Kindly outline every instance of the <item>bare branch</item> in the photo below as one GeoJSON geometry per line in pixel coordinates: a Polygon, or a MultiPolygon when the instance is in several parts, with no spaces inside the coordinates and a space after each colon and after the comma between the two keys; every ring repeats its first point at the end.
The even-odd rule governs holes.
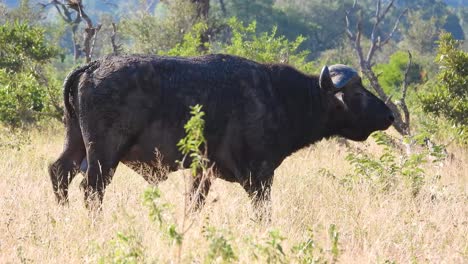
{"type": "MultiPolygon", "coordinates": [[[[356,24],[356,31],[354,35],[350,28],[350,21],[349,17],[351,13],[350,9],[347,11],[345,16],[346,24],[346,33],[358,58],[360,67],[363,74],[369,81],[371,86],[380,99],[384,101],[394,114],[395,118],[394,125],[395,129],[402,135],[407,135],[409,132],[409,112],[403,109],[401,111],[396,104],[392,101],[392,97],[387,95],[381,86],[378,81],[378,77],[372,69],[372,59],[376,49],[381,47],[389,41],[398,26],[399,21],[406,12],[406,10],[399,16],[392,31],[382,43],[381,41],[381,37],[376,35],[380,24],[387,14],[393,5],[394,1],[393,0],[388,4],[382,13],[381,0],[378,0],[375,15],[375,20],[370,38],[371,38],[371,44],[366,57],[364,57],[361,42],[361,37],[363,33],[362,28],[362,10],[358,9],[358,20],[356,24]],[[405,115],[405,119],[402,118],[402,111],[405,115]]],[[[356,9],[357,4],[357,0],[354,0],[353,11],[356,9]]]]}
{"type": "Polygon", "coordinates": [[[346,11],[345,22],[346,20],[346,33],[348,37],[351,41],[354,41],[354,36],[350,29],[350,24],[348,14],[349,16],[349,11],[346,11]]]}
{"type": "Polygon", "coordinates": [[[375,14],[376,19],[375,23],[374,23],[371,35],[371,40],[373,44],[375,41],[375,35],[377,27],[380,22],[380,14],[381,4],[381,0],[379,0],[377,1],[376,16],[375,14]]]}
{"type": "Polygon", "coordinates": [[[116,45],[116,41],[117,27],[116,25],[113,21],[112,25],[112,29],[113,27],[111,38],[110,36],[111,42],[113,53],[114,54],[116,55],[120,53],[121,46],[117,44],[116,45]]]}
{"type": "Polygon", "coordinates": [[[93,59],[92,58],[92,55],[94,50],[97,37],[97,35],[100,30],[102,26],[100,23],[95,29],[94,27],[94,33],[92,38],[92,42],[89,53],[89,60],[93,59]]]}
{"type": "Polygon", "coordinates": [[[386,8],[380,17],[378,15],[377,17],[380,21],[384,19],[386,15],[389,11],[392,6],[393,6],[394,2],[394,0],[392,0],[387,6],[386,8]]]}
{"type": "Polygon", "coordinates": [[[401,14],[396,23],[394,28],[388,37],[387,42],[383,43],[381,42],[381,38],[380,36],[376,37],[376,35],[379,25],[384,18],[385,20],[385,17],[393,5],[394,1],[394,0],[391,1],[387,6],[383,12],[382,14],[381,11],[381,0],[379,0],[377,3],[375,18],[375,22],[374,22],[371,34],[371,45],[368,51],[366,59],[369,63],[371,61],[376,49],[381,47],[387,43],[389,39],[393,36],[393,32],[397,29],[398,23],[403,13],[401,14]]]}
{"type": "Polygon", "coordinates": [[[406,100],[408,85],[408,76],[410,68],[412,64],[412,55],[409,50],[408,53],[408,63],[405,70],[404,74],[404,78],[402,86],[402,97],[400,101],[400,106],[404,114],[405,120],[406,125],[408,130],[407,133],[410,134],[409,128],[410,122],[410,116],[408,108],[406,104],[406,100]]]}
{"type": "Polygon", "coordinates": [[[388,36],[380,43],[379,48],[380,48],[384,45],[388,43],[391,38],[392,38],[394,33],[398,27],[400,21],[403,15],[405,15],[407,13],[408,9],[405,9],[399,16],[396,21],[392,30],[388,36]]]}

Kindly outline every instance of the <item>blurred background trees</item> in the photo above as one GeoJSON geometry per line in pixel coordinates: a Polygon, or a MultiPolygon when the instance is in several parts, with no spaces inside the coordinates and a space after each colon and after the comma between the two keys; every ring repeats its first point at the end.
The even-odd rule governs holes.
{"type": "MultiPolygon", "coordinates": [[[[0,0],[0,122],[7,126],[17,127],[33,125],[50,118],[61,119],[61,83],[68,72],[74,67],[89,60],[109,54],[124,53],[138,53],[189,56],[211,53],[228,53],[246,57],[262,62],[275,62],[292,64],[308,74],[317,73],[324,64],[345,63],[360,69],[360,62],[346,34],[346,14],[358,4],[360,8],[355,18],[361,17],[361,47],[366,50],[371,47],[377,0],[334,0],[328,1],[306,0],[109,0],[0,0]]],[[[466,118],[467,99],[466,60],[468,25],[468,5],[467,1],[415,0],[396,0],[373,35],[381,37],[380,41],[393,30],[395,22],[403,11],[407,9],[386,45],[376,49],[369,66],[386,96],[398,106],[403,84],[407,85],[407,105],[413,117],[415,129],[422,129],[421,120],[431,119],[432,127],[443,126],[448,138],[447,127],[453,127],[459,135],[467,125],[466,118]],[[414,56],[404,84],[404,76],[408,61],[408,50],[414,56]]],[[[357,22],[350,17],[352,31],[357,22]]],[[[381,3],[385,7],[391,2],[386,0],[381,3]]]]}

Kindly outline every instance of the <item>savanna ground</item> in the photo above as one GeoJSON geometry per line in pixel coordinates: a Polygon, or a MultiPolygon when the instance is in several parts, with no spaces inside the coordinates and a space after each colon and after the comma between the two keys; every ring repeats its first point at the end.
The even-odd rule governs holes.
{"type": "MultiPolygon", "coordinates": [[[[18,150],[3,148],[0,158],[0,263],[148,263],[210,263],[214,262],[265,263],[269,262],[302,263],[324,262],[355,263],[468,263],[468,208],[467,203],[468,149],[454,146],[448,149],[452,156],[440,162],[424,164],[424,183],[416,197],[403,184],[386,191],[377,191],[367,182],[342,183],[346,176],[353,168],[345,159],[348,149],[334,140],[323,141],[302,150],[287,158],[276,171],[272,194],[273,200],[273,215],[270,223],[259,223],[255,221],[247,195],[239,185],[215,180],[205,206],[200,213],[185,218],[186,231],[183,235],[183,242],[180,247],[167,236],[167,232],[149,217],[150,208],[143,204],[143,194],[150,186],[139,176],[121,164],[106,192],[102,213],[93,219],[85,208],[79,186],[82,176],[78,175],[70,186],[70,205],[62,207],[56,204],[46,166],[57,157],[62,148],[63,130],[54,125],[50,128],[30,132],[31,142],[18,150]]],[[[172,204],[161,213],[166,217],[171,216],[179,231],[184,218],[184,197],[186,181],[181,172],[171,174],[168,180],[160,184],[161,202],[172,204]]],[[[383,150],[370,138],[366,143],[350,143],[352,148],[360,148],[372,153],[379,153],[383,150]]]]}

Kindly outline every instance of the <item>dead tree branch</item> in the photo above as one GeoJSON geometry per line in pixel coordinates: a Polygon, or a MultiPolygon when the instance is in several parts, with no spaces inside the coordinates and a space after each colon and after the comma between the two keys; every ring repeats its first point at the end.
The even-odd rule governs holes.
{"type": "Polygon", "coordinates": [[[408,87],[408,76],[410,68],[412,64],[412,55],[410,51],[408,51],[408,61],[404,74],[404,78],[402,86],[402,97],[400,100],[400,107],[403,111],[405,120],[403,121],[407,124],[408,128],[408,135],[410,135],[410,114],[408,108],[406,104],[406,99],[408,87]]]}
{"type": "Polygon", "coordinates": [[[384,91],[378,81],[378,77],[372,69],[372,60],[376,50],[381,49],[392,38],[398,27],[401,18],[406,14],[407,10],[404,10],[398,17],[390,33],[381,41],[382,38],[379,34],[379,30],[381,23],[385,20],[386,16],[392,7],[394,7],[394,0],[390,1],[382,12],[382,0],[377,0],[376,11],[373,19],[375,19],[370,36],[370,45],[365,57],[361,43],[361,38],[363,33],[362,24],[362,11],[355,0],[351,9],[346,12],[345,21],[346,19],[346,34],[358,58],[360,67],[365,77],[369,80],[372,87],[380,99],[384,101],[390,109],[394,112],[395,120],[393,125],[398,132],[403,135],[409,135],[409,113],[403,118],[400,110],[398,107],[384,91]],[[356,13],[357,18],[356,27],[354,34],[351,28],[350,16],[356,13]]]}
{"type": "Polygon", "coordinates": [[[101,27],[101,24],[95,27],[91,19],[86,13],[83,8],[82,1],[80,0],[67,0],[63,2],[57,0],[53,0],[48,3],[44,3],[40,4],[43,8],[45,8],[52,4],[56,9],[59,15],[67,24],[71,25],[72,35],[72,39],[74,46],[74,58],[75,62],[80,56],[84,51],[86,62],[90,62],[92,58],[92,53],[96,40],[97,34],[101,27]],[[76,33],[79,25],[83,20],[85,21],[87,26],[84,30],[83,51],[79,45],[76,37],[76,33]],[[76,14],[76,17],[74,19],[72,16],[73,10],[76,14]]]}
{"type": "Polygon", "coordinates": [[[113,52],[114,55],[116,55],[120,54],[121,50],[121,46],[120,44],[116,44],[117,27],[115,23],[113,21],[112,26],[112,33],[110,38],[113,52]]]}

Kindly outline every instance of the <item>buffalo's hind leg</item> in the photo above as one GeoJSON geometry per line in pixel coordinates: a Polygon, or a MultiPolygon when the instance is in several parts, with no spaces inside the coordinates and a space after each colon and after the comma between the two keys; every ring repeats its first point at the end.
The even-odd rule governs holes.
{"type": "Polygon", "coordinates": [[[48,170],[56,199],[59,204],[66,204],[68,201],[68,187],[74,177],[77,173],[81,162],[85,156],[86,152],[83,141],[80,129],[77,120],[70,120],[66,127],[66,136],[63,151],[57,160],[53,163],[49,165],[48,170]]]}
{"type": "Polygon", "coordinates": [[[84,191],[84,198],[86,207],[92,211],[100,209],[103,199],[106,186],[110,183],[117,167],[119,162],[132,145],[130,141],[132,137],[123,131],[109,127],[100,126],[100,124],[93,126],[85,122],[82,126],[84,141],[86,143],[87,165],[88,163],[86,174],[81,186],[84,191]],[[94,129],[89,129],[90,126],[94,129]]]}
{"type": "Polygon", "coordinates": [[[113,175],[117,166],[118,161],[109,159],[105,150],[95,147],[92,141],[87,148],[87,161],[88,165],[85,178],[81,184],[84,192],[84,199],[86,207],[92,211],[95,211],[101,208],[102,203],[106,186],[110,183],[113,175]]]}

